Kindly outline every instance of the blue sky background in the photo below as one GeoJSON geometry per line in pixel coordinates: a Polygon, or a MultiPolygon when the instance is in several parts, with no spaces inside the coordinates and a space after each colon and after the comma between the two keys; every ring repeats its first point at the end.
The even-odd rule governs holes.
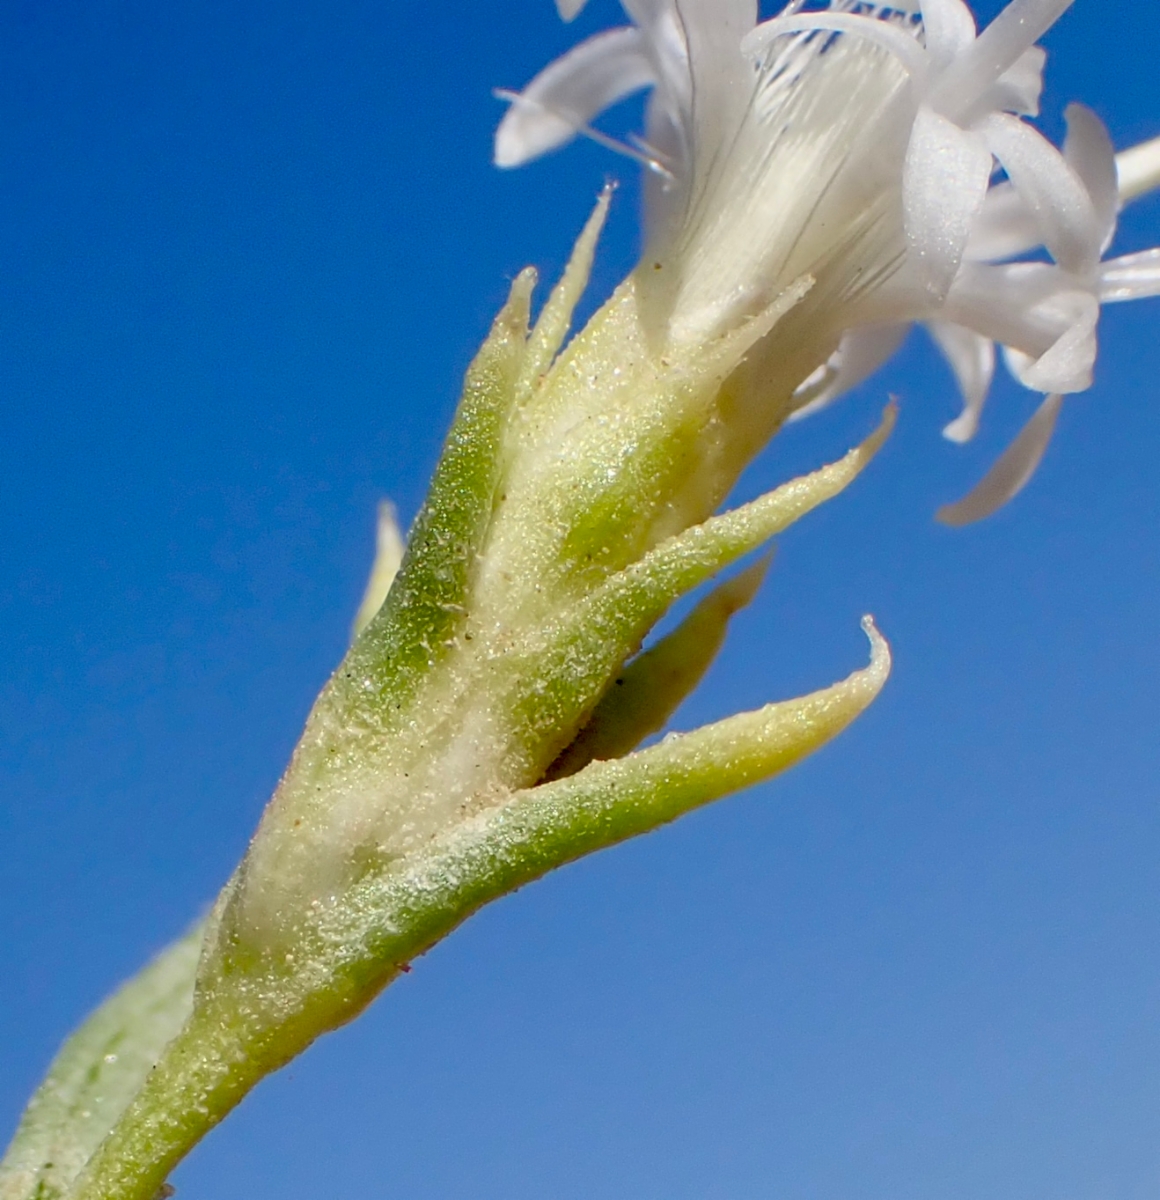
{"type": "MultiPolygon", "coordinates": [[[[775,570],[679,726],[826,684],[865,659],[857,617],[872,611],[896,648],[896,673],[878,704],[849,734],[786,777],[565,871],[489,909],[424,959],[364,1017],[264,1085],[174,1176],[183,1198],[749,1199],[1144,1200],[1160,1187],[1160,478],[1160,300],[1105,310],[1097,387],[1066,403],[1056,440],[1035,482],[995,520],[957,533],[932,522],[934,508],[966,491],[1037,403],[1007,381],[997,388],[977,441],[963,450],[938,436],[956,406],[948,373],[920,339],[856,397],[781,436],[742,481],[745,495],[832,457],[867,430],[889,389],[904,402],[899,433],[857,487],[783,537],[775,570]]],[[[578,36],[619,18],[609,0],[564,29],[547,0],[437,6],[412,1],[8,0],[0,8],[0,779],[0,1126],[9,1131],[65,1031],[208,903],[241,853],[318,688],[340,656],[371,554],[374,503],[389,494],[408,519],[419,503],[467,363],[515,271],[530,262],[553,274],[606,174],[623,179],[593,293],[604,295],[634,259],[636,186],[630,166],[583,145],[513,175],[489,167],[495,85],[517,86],[578,36]]],[[[1099,110],[1121,146],[1160,132],[1160,6],[1081,0],[1051,36],[1045,127],[1057,135],[1062,104],[1079,97],[1099,110]]],[[[1125,214],[1121,247],[1160,244],[1160,202],[1125,214]]]]}

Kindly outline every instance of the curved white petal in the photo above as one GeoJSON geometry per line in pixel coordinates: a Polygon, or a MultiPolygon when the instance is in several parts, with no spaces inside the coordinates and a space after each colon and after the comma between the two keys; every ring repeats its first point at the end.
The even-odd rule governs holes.
{"type": "Polygon", "coordinates": [[[655,82],[655,73],[643,47],[640,31],[632,27],[624,27],[601,33],[579,44],[540,72],[518,96],[509,97],[512,103],[495,133],[494,160],[498,167],[519,166],[567,143],[579,133],[596,114],[617,101],[655,82]]]}
{"type": "Polygon", "coordinates": [[[1023,199],[1008,181],[990,187],[979,213],[972,226],[964,256],[965,260],[975,262],[996,262],[1014,257],[1034,249],[1042,244],[1042,239],[1034,216],[1023,199]]]}
{"type": "Polygon", "coordinates": [[[588,0],[556,0],[556,4],[557,10],[562,20],[566,22],[571,22],[585,6],[588,0]]]}
{"type": "Polygon", "coordinates": [[[1046,62],[1046,53],[1041,47],[1033,46],[1022,55],[1013,66],[983,93],[978,106],[985,111],[1003,111],[1033,117],[1038,115],[1043,87],[1043,72],[1046,62]]]}
{"type": "Polygon", "coordinates": [[[1068,131],[1063,150],[1063,157],[1087,189],[1097,221],[1100,239],[1100,252],[1106,249],[1114,234],[1119,203],[1118,183],[1115,151],[1108,131],[1097,115],[1083,104],[1071,103],[1065,111],[1068,131]]]}
{"type": "Polygon", "coordinates": [[[1089,274],[1098,263],[1102,239],[1099,219],[1087,190],[1077,174],[1060,153],[1046,138],[1017,118],[1003,114],[991,114],[976,126],[1007,173],[1012,183],[1036,218],[1043,243],[1061,267],[1078,274],[1089,274]]]}
{"type": "MultiPolygon", "coordinates": [[[[1077,303],[1086,296],[1086,302],[1095,301],[1089,293],[1076,293],[1074,280],[1049,263],[975,264],[964,264],[938,316],[942,319],[961,325],[1008,348],[1012,348],[1024,355],[1028,366],[1049,352],[1075,321],[1077,303]]],[[[1036,390],[1059,391],[1078,389],[1050,387],[1036,390]]]]}
{"type": "Polygon", "coordinates": [[[1160,295],[1160,248],[1154,248],[1107,261],[1101,265],[1099,299],[1104,303],[1131,300],[1160,295]]]}
{"type": "Polygon", "coordinates": [[[1015,379],[1020,380],[1024,373],[1030,369],[1036,361],[1035,357],[1006,344],[1002,349],[1004,361],[1009,372],[1015,379]]]}
{"type": "Polygon", "coordinates": [[[953,119],[968,119],[979,101],[998,80],[1007,73],[1075,0],[1012,0],[980,35],[942,74],[928,98],[931,105],[953,119]]]}
{"type": "Polygon", "coordinates": [[[963,327],[944,321],[929,321],[925,326],[954,371],[963,401],[963,409],[959,417],[945,426],[942,432],[946,438],[957,443],[964,443],[973,438],[977,430],[981,413],[993,378],[995,366],[995,348],[992,340],[963,327]]]}
{"type": "Polygon", "coordinates": [[[1055,427],[1062,402],[1060,395],[1048,395],[1034,415],[983,478],[961,501],[941,507],[936,514],[938,520],[950,526],[961,527],[986,518],[1008,503],[1030,480],[1042,459],[1055,427]]]}
{"type": "Polygon", "coordinates": [[[1099,315],[1099,301],[1088,292],[1071,292],[1061,294],[1031,314],[1057,326],[1060,330],[1058,337],[1046,351],[1033,360],[1009,355],[1007,361],[1014,375],[1024,386],[1036,391],[1068,393],[1083,391],[1090,387],[1097,350],[1096,332],[1099,315]]]}
{"type": "Polygon", "coordinates": [[[673,121],[684,127],[692,125],[693,89],[687,32],[676,0],[622,0],[622,5],[640,30],[644,45],[656,76],[653,104],[663,104],[673,121]]]}
{"type": "Polygon", "coordinates": [[[961,264],[971,227],[985,199],[992,168],[992,157],[985,140],[977,134],[962,129],[925,106],[916,114],[904,168],[902,193],[909,264],[925,293],[940,301],[948,291],[961,264]]]}
{"type": "Polygon", "coordinates": [[[790,420],[796,420],[821,410],[872,375],[896,353],[910,329],[909,323],[859,327],[849,331],[843,335],[839,348],[828,365],[816,373],[822,390],[800,389],[809,399],[791,414],[790,420]]]}
{"type": "Polygon", "coordinates": [[[960,53],[973,43],[976,35],[976,25],[971,11],[962,0],[922,0],[921,9],[925,46],[935,68],[940,69],[946,66],[960,53]]]}

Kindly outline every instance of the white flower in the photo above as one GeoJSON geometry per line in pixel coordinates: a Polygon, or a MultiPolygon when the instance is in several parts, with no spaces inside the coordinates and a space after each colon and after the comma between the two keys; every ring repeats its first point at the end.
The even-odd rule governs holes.
{"type": "MultiPolygon", "coordinates": [[[[868,376],[894,353],[912,323],[924,323],[954,367],[964,399],[963,415],[945,430],[953,441],[972,437],[992,377],[996,342],[1021,383],[1050,397],[1005,460],[966,504],[942,512],[947,520],[978,519],[1015,494],[1042,454],[1063,394],[1090,386],[1100,303],[1160,293],[1160,250],[1102,262],[1120,202],[1160,184],[1160,152],[1144,146],[1117,162],[1104,128],[1091,111],[1074,105],[1068,110],[1069,136],[1061,153],[1025,121],[1037,114],[1045,54],[1035,44],[1072,0],[1014,0],[980,35],[963,0],[922,0],[918,11],[857,0],[835,0],[818,12],[795,0],[777,18],[758,25],[755,0],[622,0],[634,24],[592,37],[543,70],[513,102],[496,135],[496,162],[513,167],[587,133],[647,164],[646,243],[636,279],[656,336],[675,344],[706,342],[766,312],[793,287],[809,281],[809,295],[752,350],[746,370],[767,379],[766,396],[789,411],[814,411],[868,376]],[[620,144],[589,125],[603,109],[642,88],[651,88],[644,138],[620,144]],[[1043,246],[1052,261],[1011,261],[1043,246]],[[996,164],[1008,178],[993,183],[996,164]]],[[[565,20],[577,14],[584,0],[557,0],[565,20]]]]}
{"type": "Polygon", "coordinates": [[[742,38],[756,27],[755,0],[630,0],[626,7],[637,24],[590,38],[539,75],[512,107],[496,135],[496,162],[512,166],[570,139],[605,105],[647,85],[652,87],[644,138],[636,152],[650,163],[646,244],[641,275],[668,336],[675,341],[702,342],[758,313],[802,276],[814,277],[816,289],[833,281],[843,292],[860,264],[878,271],[894,254],[887,231],[877,232],[874,211],[896,183],[901,165],[852,151],[860,129],[868,123],[884,132],[883,142],[904,144],[908,122],[895,102],[907,79],[889,54],[865,44],[804,34],[787,39],[760,69],[742,50],[742,38]]]}

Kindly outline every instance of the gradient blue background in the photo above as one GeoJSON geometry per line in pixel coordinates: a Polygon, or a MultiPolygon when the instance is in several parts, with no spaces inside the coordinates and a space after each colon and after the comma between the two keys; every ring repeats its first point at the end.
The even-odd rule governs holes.
{"type": "MultiPolygon", "coordinates": [[[[1160,301],[1105,310],[1097,387],[1066,404],[1056,440],[1035,483],[995,520],[955,533],[933,523],[933,509],[965,492],[1030,413],[1036,399],[1003,381],[975,444],[959,450],[938,436],[956,406],[948,373],[918,336],[888,371],[841,406],[782,435],[743,481],[746,495],[836,454],[868,429],[888,389],[904,401],[899,434],[856,488],[782,538],[776,569],[679,726],[826,684],[864,660],[858,616],[872,610],[895,645],[897,670],[881,700],[849,734],[788,776],[558,874],[489,909],[424,959],[363,1018],[266,1083],[175,1174],[182,1198],[738,1199],[749,1198],[1144,1200],[1160,1187],[1160,479],[1160,301]]],[[[601,0],[569,31],[546,0],[480,4],[290,0],[5,0],[0,7],[0,1037],[0,1124],[7,1132],[65,1032],[209,901],[242,851],[318,688],[339,657],[370,558],[374,502],[389,494],[409,520],[421,498],[467,362],[514,273],[528,261],[555,272],[606,173],[624,180],[593,288],[604,295],[634,259],[636,186],[631,166],[584,145],[512,175],[489,167],[495,85],[519,86],[551,56],[619,15],[601,0]]],[[[1094,104],[1122,146],[1160,131],[1160,5],[1081,0],[1052,35],[1046,128],[1072,97],[1094,104]]],[[[1125,215],[1120,246],[1160,243],[1160,202],[1125,215]]]]}

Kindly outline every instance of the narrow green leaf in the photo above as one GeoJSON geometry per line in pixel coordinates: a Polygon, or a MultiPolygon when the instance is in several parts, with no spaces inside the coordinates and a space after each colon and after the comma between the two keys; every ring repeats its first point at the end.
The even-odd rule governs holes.
{"type": "Polygon", "coordinates": [[[23,1116],[11,1146],[0,1165],[0,1200],[51,1200],[64,1195],[85,1164],[140,1089],[164,1048],[179,1032],[192,1010],[194,982],[204,928],[200,925],[164,951],[138,975],[106,1000],[63,1045],[23,1116]]]}
{"type": "Polygon", "coordinates": [[[615,759],[629,752],[651,734],[660,730],[701,679],[723,645],[730,619],[753,599],[769,567],[767,558],[714,589],[674,631],[636,658],[619,673],[574,742],[561,755],[546,774],[549,781],[574,774],[593,760],[615,759]]]}
{"type": "Polygon", "coordinates": [[[557,640],[539,665],[543,687],[520,705],[525,743],[532,745],[550,743],[553,729],[576,729],[577,705],[591,704],[591,697],[600,695],[620,663],[636,650],[649,631],[675,601],[738,559],[755,550],[816,507],[837,495],[861,473],[887,438],[897,417],[894,404],[888,406],[876,432],[838,461],[788,483],[739,508],[717,515],[663,542],[638,561],[614,575],[571,610],[560,614],[558,626],[571,632],[557,640]]]}
{"type": "Polygon", "coordinates": [[[801,698],[774,703],[683,734],[672,734],[656,745],[615,760],[593,762],[573,776],[514,793],[505,802],[460,825],[440,839],[410,867],[365,883],[363,896],[352,897],[349,912],[374,915],[374,928],[365,928],[357,939],[349,926],[343,936],[372,961],[403,964],[435,943],[483,905],[575,859],[657,828],[694,809],[782,772],[836,736],[870,705],[887,680],[891,663],[888,645],[867,616],[862,623],[872,646],[869,665],[838,683],[801,698]]]}
{"type": "Polygon", "coordinates": [[[476,566],[477,553],[492,516],[496,487],[500,475],[503,433],[515,399],[515,389],[527,345],[529,305],[536,273],[529,268],[516,277],[508,300],[467,373],[462,398],[423,507],[409,535],[401,566],[385,603],[360,636],[332,681],[333,698],[344,711],[351,702],[356,711],[388,693],[401,700],[440,655],[463,617],[470,580],[476,566]]]}

